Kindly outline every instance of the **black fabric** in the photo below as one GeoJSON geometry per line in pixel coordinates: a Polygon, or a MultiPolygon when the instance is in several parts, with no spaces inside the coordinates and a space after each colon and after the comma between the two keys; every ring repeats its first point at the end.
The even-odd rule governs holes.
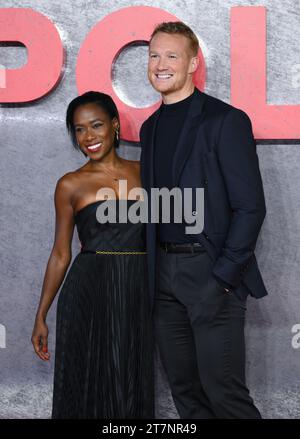
{"type": "Polygon", "coordinates": [[[160,188],[162,187],[173,188],[172,168],[172,162],[178,141],[188,109],[191,103],[193,96],[193,94],[183,100],[172,104],[162,104],[160,108],[160,112],[155,134],[155,157],[154,164],[155,184],[160,188]]]}
{"type": "Polygon", "coordinates": [[[96,218],[96,211],[101,201],[91,204],[80,210],[75,219],[83,252],[77,255],[68,273],[58,299],[57,308],[56,344],[53,403],[52,418],[154,418],[153,340],[146,272],[146,254],[123,254],[117,255],[95,254],[95,250],[124,251],[144,251],[143,224],[119,224],[99,224],[96,218]]]}
{"type": "MultiPolygon", "coordinates": [[[[200,187],[204,187],[204,230],[197,230],[195,237],[203,246],[205,252],[190,254],[165,253],[157,244],[157,230],[154,224],[147,224],[147,242],[150,292],[153,298],[156,333],[162,360],[166,370],[177,409],[182,418],[260,418],[260,414],[254,405],[245,383],[244,321],[247,295],[251,293],[256,299],[267,294],[254,254],[256,242],[265,214],[265,202],[255,143],[249,118],[244,112],[201,92],[196,89],[183,124],[172,162],[172,174],[174,186],[182,189],[191,188],[195,191],[200,187]],[[228,294],[217,280],[232,287],[228,294]]],[[[155,134],[160,117],[160,109],[145,121],[140,132],[142,150],[141,155],[141,174],[143,187],[149,192],[154,185],[155,175],[155,134]]],[[[202,224],[202,211],[197,204],[197,197],[193,197],[190,204],[198,224],[202,224]]]]}
{"type": "MultiPolygon", "coordinates": [[[[82,251],[93,251],[100,250],[115,251],[119,250],[124,251],[135,251],[133,250],[145,251],[145,229],[143,223],[133,224],[128,221],[123,223],[119,222],[119,213],[121,209],[127,214],[129,209],[135,202],[135,200],[112,200],[106,201],[104,206],[108,206],[111,212],[115,212],[116,223],[108,222],[100,224],[97,219],[97,209],[101,207],[103,199],[89,205],[77,212],[75,217],[78,234],[82,247],[82,251]]],[[[102,209],[107,217],[108,210],[102,209]]]]}
{"type": "MultiPolygon", "coordinates": [[[[175,186],[172,174],[172,168],[173,160],[178,142],[187,113],[193,98],[193,94],[183,100],[172,104],[161,104],[160,113],[155,134],[154,172],[155,178],[155,187],[160,189],[164,187],[170,190],[175,186]]],[[[170,223],[159,223],[158,228],[158,240],[162,242],[184,243],[189,242],[197,242],[197,237],[185,234],[185,222],[179,223],[174,223],[174,200],[172,196],[170,202],[170,223]]],[[[161,205],[160,210],[161,213],[161,205]]]]}
{"type": "Polygon", "coordinates": [[[190,419],[222,418],[227,419],[260,419],[260,413],[254,405],[245,382],[245,356],[244,323],[246,307],[246,300],[240,300],[234,292],[226,293],[211,273],[213,263],[206,252],[191,254],[180,254],[166,253],[158,247],[157,256],[158,265],[157,276],[157,291],[155,297],[154,311],[155,329],[162,362],[166,370],[174,401],[181,418],[190,419]]]}
{"type": "Polygon", "coordinates": [[[179,244],[160,242],[160,246],[165,252],[174,253],[189,253],[202,252],[203,250],[203,245],[199,243],[191,243],[179,244]]]}
{"type": "MultiPolygon", "coordinates": [[[[196,89],[182,129],[172,165],[174,184],[182,189],[204,187],[204,231],[194,236],[202,244],[214,262],[211,272],[241,296],[246,298],[249,293],[256,298],[264,297],[267,293],[254,253],[258,235],[266,213],[264,195],[255,143],[249,117],[242,111],[196,89]]],[[[155,133],[160,113],[159,109],[145,121],[140,129],[141,147],[141,175],[143,187],[150,192],[154,184],[154,169],[155,133]]],[[[150,292],[153,298],[155,292],[155,277],[157,237],[157,229],[156,224],[147,223],[147,240],[149,283],[150,292]]],[[[197,216],[201,214],[197,208],[196,200],[192,199],[192,209],[197,216]]],[[[151,207],[149,202],[149,212],[151,207]]]]}

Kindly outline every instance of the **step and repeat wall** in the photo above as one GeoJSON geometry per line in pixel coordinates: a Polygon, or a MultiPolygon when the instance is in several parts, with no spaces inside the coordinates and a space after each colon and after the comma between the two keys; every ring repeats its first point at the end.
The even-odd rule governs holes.
{"type": "MultiPolygon", "coordinates": [[[[252,120],[267,204],[267,215],[257,243],[257,257],[269,295],[258,301],[250,297],[247,303],[246,339],[247,347],[247,383],[264,418],[300,418],[299,382],[300,348],[300,139],[300,2],[269,0],[256,1],[220,0],[95,1],[45,0],[14,1],[1,0],[0,5],[0,335],[0,418],[50,418],[51,409],[54,356],[56,298],[48,315],[50,362],[43,362],[34,354],[30,339],[46,265],[53,244],[55,215],[53,197],[56,181],[64,174],[81,166],[85,160],[83,155],[73,149],[65,128],[65,114],[68,102],[80,93],[91,89],[105,91],[113,96],[121,113],[122,139],[120,153],[123,157],[138,160],[140,155],[138,136],[140,124],[159,104],[159,97],[147,81],[147,41],[155,24],[162,21],[182,20],[194,29],[201,43],[201,66],[195,77],[196,85],[207,93],[245,110],[252,120]]],[[[156,418],[178,418],[158,354],[156,364],[156,418]]],[[[79,251],[78,237],[74,235],[73,256],[79,251]]]]}

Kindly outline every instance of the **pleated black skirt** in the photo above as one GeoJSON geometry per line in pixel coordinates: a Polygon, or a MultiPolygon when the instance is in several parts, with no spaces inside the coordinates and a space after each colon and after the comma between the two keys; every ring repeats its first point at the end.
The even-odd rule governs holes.
{"type": "Polygon", "coordinates": [[[56,340],[54,382],[52,418],[97,418],[154,418],[153,334],[150,313],[150,307],[146,276],[146,255],[102,255],[90,253],[82,253],[77,255],[69,271],[59,296],[57,307],[56,340]]]}

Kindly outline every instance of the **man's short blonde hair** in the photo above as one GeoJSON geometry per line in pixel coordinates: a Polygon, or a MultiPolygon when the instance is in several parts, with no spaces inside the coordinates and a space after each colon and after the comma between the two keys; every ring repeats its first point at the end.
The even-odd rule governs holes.
{"type": "Polygon", "coordinates": [[[157,33],[162,32],[169,34],[177,34],[185,36],[189,40],[191,52],[193,56],[197,56],[199,48],[199,42],[197,37],[190,27],[184,23],[179,21],[177,22],[163,22],[157,25],[152,33],[150,40],[150,44],[152,39],[157,33]]]}

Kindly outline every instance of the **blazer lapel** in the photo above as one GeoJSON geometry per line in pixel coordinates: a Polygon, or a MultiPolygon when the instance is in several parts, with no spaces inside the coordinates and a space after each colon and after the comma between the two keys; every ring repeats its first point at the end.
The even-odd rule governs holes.
{"type": "Polygon", "coordinates": [[[148,189],[154,186],[154,146],[156,127],[160,112],[160,107],[152,116],[147,127],[147,130],[145,134],[145,143],[146,141],[145,150],[145,162],[146,172],[145,185],[148,189]]]}
{"type": "Polygon", "coordinates": [[[204,113],[203,111],[203,106],[205,99],[205,95],[196,88],[196,92],[190,106],[177,144],[176,151],[174,156],[173,165],[173,170],[172,168],[173,176],[174,186],[177,186],[184,166],[195,143],[198,128],[203,118],[204,113]]]}

